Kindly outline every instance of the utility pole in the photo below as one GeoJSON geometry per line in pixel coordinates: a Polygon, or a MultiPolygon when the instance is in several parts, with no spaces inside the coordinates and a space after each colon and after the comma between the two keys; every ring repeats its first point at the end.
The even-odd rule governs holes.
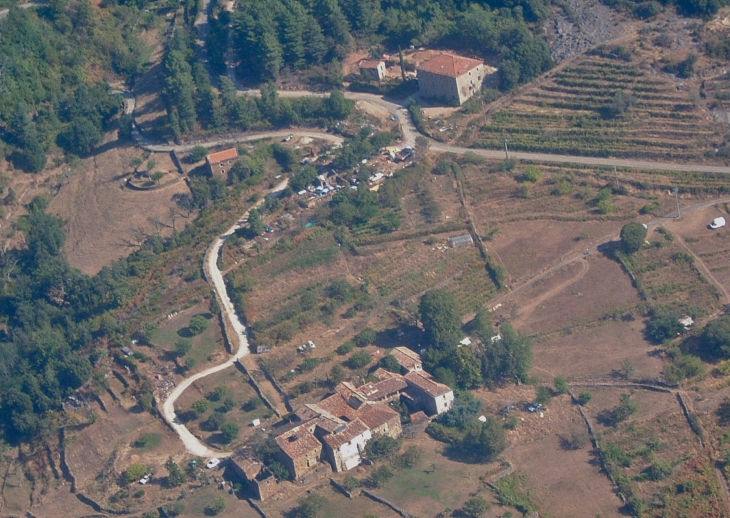
{"type": "Polygon", "coordinates": [[[680,207],[678,197],[678,188],[675,188],[674,191],[676,202],[677,210],[678,216],[677,214],[677,218],[678,220],[681,216],[681,214],[680,207]]]}
{"type": "Polygon", "coordinates": [[[508,140],[506,136],[507,135],[503,136],[504,140],[505,153],[507,161],[509,159],[507,141],[508,143],[508,140]]]}

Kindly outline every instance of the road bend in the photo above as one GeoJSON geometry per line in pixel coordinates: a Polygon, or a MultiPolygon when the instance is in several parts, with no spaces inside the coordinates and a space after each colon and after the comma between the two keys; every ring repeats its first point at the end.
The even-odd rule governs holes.
{"type": "MultiPolygon", "coordinates": [[[[241,321],[228,294],[222,272],[218,267],[218,259],[221,247],[228,237],[243,226],[242,221],[249,215],[250,208],[227,231],[216,238],[207,249],[204,259],[204,270],[206,278],[213,289],[225,318],[230,322],[230,327],[224,326],[224,333],[231,333],[235,336],[226,336],[232,348],[238,343],[238,349],[226,361],[199,372],[183,380],[170,394],[162,405],[162,416],[169,425],[179,436],[188,452],[193,455],[207,458],[231,456],[232,452],[223,452],[210,449],[188,430],[176,415],[174,405],[181,394],[195,382],[203,378],[219,372],[233,366],[235,362],[250,353],[250,349],[245,327],[241,321]]],[[[275,192],[285,189],[288,184],[287,179],[276,186],[271,192],[275,192]]],[[[263,198],[251,208],[259,206],[264,202],[263,198]]]]}

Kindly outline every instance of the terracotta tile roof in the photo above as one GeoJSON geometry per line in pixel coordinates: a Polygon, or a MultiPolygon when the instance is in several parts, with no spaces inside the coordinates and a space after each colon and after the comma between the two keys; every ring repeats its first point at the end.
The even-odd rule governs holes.
{"type": "Polygon", "coordinates": [[[414,424],[418,424],[429,420],[428,416],[422,411],[418,411],[411,414],[410,415],[411,423],[414,424]]]}
{"type": "Polygon", "coordinates": [[[382,381],[383,380],[390,379],[395,377],[399,377],[399,375],[391,372],[379,367],[373,373],[373,375],[377,378],[382,381]]]}
{"type": "Polygon", "coordinates": [[[295,418],[299,423],[306,422],[316,418],[320,415],[317,411],[310,408],[306,405],[305,405],[296,410],[295,414],[295,418]]]}
{"type": "Polygon", "coordinates": [[[420,65],[417,70],[455,78],[461,76],[479,65],[483,64],[484,61],[447,54],[441,54],[420,65]]]}
{"type": "Polygon", "coordinates": [[[206,156],[206,159],[209,164],[218,164],[218,163],[234,159],[239,156],[236,148],[232,148],[215,153],[206,156]]]}
{"type": "Polygon", "coordinates": [[[433,397],[437,397],[452,391],[452,389],[446,385],[439,383],[420,372],[411,372],[406,374],[405,379],[411,384],[433,397]]]}
{"type": "Polygon", "coordinates": [[[332,433],[334,430],[343,425],[347,423],[341,420],[335,420],[324,416],[319,418],[315,421],[316,425],[315,426],[328,433],[332,433]]]}
{"type": "Polygon", "coordinates": [[[368,60],[363,60],[359,62],[359,68],[364,69],[376,69],[382,61],[368,60]]]}
{"type": "MultiPolygon", "coordinates": [[[[351,421],[357,417],[357,410],[350,406],[344,396],[338,393],[337,393],[322,400],[316,404],[316,406],[324,410],[337,418],[342,419],[344,418],[351,421]]],[[[315,405],[311,405],[311,409],[315,405]]]]}
{"type": "Polygon", "coordinates": [[[342,426],[341,428],[335,429],[341,431],[332,433],[323,437],[323,441],[327,443],[333,450],[337,450],[341,446],[349,442],[353,439],[369,430],[365,423],[359,419],[355,419],[355,420],[342,426]]]}
{"type": "Polygon", "coordinates": [[[390,353],[402,367],[410,371],[421,368],[422,362],[421,358],[419,354],[405,347],[395,347],[390,353]]]}
{"type": "Polygon", "coordinates": [[[276,438],[276,442],[286,455],[293,459],[298,458],[314,450],[321,450],[322,444],[303,426],[288,431],[276,438]]]}
{"type": "Polygon", "coordinates": [[[394,419],[400,419],[400,414],[385,404],[373,404],[369,405],[366,405],[359,415],[359,419],[370,429],[375,429],[394,419]]]}
{"type": "Polygon", "coordinates": [[[407,388],[407,382],[402,377],[398,376],[383,380],[376,383],[369,383],[362,386],[358,389],[369,399],[375,401],[389,397],[407,388]]]}

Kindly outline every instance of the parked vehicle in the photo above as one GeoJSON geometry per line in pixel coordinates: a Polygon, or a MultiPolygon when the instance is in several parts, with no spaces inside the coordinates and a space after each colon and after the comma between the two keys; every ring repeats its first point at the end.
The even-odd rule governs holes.
{"type": "Polygon", "coordinates": [[[726,221],[724,217],[717,217],[719,218],[715,218],[709,226],[712,229],[717,229],[725,226],[726,225],[726,221]]]}
{"type": "Polygon", "coordinates": [[[143,485],[147,484],[150,480],[152,475],[148,474],[144,476],[139,480],[139,483],[143,485]]]}
{"type": "Polygon", "coordinates": [[[216,458],[212,458],[206,465],[206,468],[211,469],[212,469],[216,467],[220,464],[220,459],[216,458]]]}

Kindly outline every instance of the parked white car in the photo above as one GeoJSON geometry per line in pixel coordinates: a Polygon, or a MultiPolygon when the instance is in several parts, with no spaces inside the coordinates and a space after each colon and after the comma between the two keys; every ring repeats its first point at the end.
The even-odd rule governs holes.
{"type": "Polygon", "coordinates": [[[220,464],[220,459],[216,458],[212,458],[206,465],[206,466],[208,469],[212,469],[216,467],[220,464]]]}
{"type": "Polygon", "coordinates": [[[724,217],[719,217],[714,219],[710,225],[709,225],[711,229],[717,229],[725,226],[726,225],[726,221],[724,217]]]}
{"type": "Polygon", "coordinates": [[[147,484],[150,480],[152,475],[148,474],[144,476],[139,480],[139,483],[143,485],[147,484]]]}

